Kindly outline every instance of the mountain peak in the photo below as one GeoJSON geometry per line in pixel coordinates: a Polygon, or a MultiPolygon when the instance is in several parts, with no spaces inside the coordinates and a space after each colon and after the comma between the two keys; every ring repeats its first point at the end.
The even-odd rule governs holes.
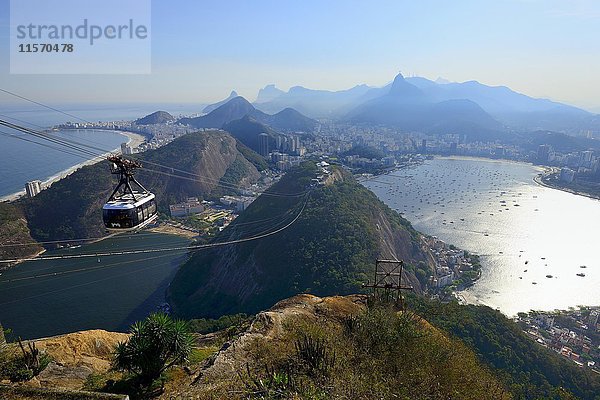
{"type": "Polygon", "coordinates": [[[229,101],[237,97],[239,97],[238,93],[234,90],[232,90],[230,94],[227,98],[216,103],[211,104],[207,106],[203,109],[203,113],[207,114],[213,111],[217,108],[229,101]]]}
{"type": "Polygon", "coordinates": [[[395,96],[413,99],[417,99],[425,97],[421,90],[415,86],[405,80],[404,76],[400,72],[394,79],[389,94],[395,96]]]}
{"type": "Polygon", "coordinates": [[[265,103],[273,100],[285,93],[285,92],[277,88],[275,84],[270,84],[259,90],[256,100],[256,103],[265,103]]]}

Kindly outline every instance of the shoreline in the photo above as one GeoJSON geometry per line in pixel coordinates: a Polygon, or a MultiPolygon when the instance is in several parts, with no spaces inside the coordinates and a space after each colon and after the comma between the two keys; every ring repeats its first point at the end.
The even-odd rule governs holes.
{"type": "MultiPolygon", "coordinates": [[[[529,178],[534,182],[529,185],[537,185],[551,189],[563,191],[571,194],[598,200],[600,200],[584,193],[553,186],[543,182],[542,178],[556,170],[551,167],[519,161],[500,159],[493,159],[481,157],[451,156],[444,156],[436,155],[435,158],[443,160],[452,160],[475,161],[490,163],[509,163],[515,165],[526,165],[533,168],[532,173],[529,178]]],[[[460,303],[465,304],[483,305],[499,311],[506,316],[510,318],[517,314],[517,312],[512,313],[507,311],[501,310],[499,306],[490,304],[487,299],[475,295],[470,289],[480,284],[480,280],[483,274],[489,271],[489,264],[483,257],[481,260],[481,268],[478,276],[467,285],[452,291],[452,297],[455,297],[460,303]]],[[[364,181],[374,180],[377,181],[378,176],[382,176],[385,174],[374,174],[364,181]]],[[[478,255],[478,252],[472,251],[467,247],[467,251],[474,255],[478,255]]],[[[398,167],[394,170],[399,170],[406,169],[405,167],[398,167]]],[[[421,234],[427,236],[423,231],[417,230],[421,234]]],[[[368,182],[361,182],[363,185],[368,182]]],[[[465,249],[463,246],[459,248],[465,249]]],[[[409,220],[412,224],[414,222],[409,220]]],[[[383,196],[380,200],[383,200],[383,196]]]]}
{"type": "Polygon", "coordinates": [[[554,186],[547,183],[543,181],[543,178],[548,175],[549,171],[545,169],[545,171],[536,175],[533,179],[535,183],[541,186],[552,189],[561,191],[575,195],[586,197],[590,199],[596,200],[600,200],[600,196],[596,196],[588,193],[582,192],[577,191],[573,189],[554,186]]]}
{"type": "MultiPolygon", "coordinates": [[[[65,169],[49,177],[42,181],[43,191],[56,182],[70,175],[82,167],[95,164],[104,160],[106,156],[119,149],[118,147],[113,150],[65,169]]],[[[115,132],[127,137],[127,144],[134,148],[138,148],[141,144],[145,142],[146,138],[138,133],[124,131],[110,130],[111,132],[115,132]]],[[[12,202],[17,200],[26,195],[26,191],[24,189],[17,192],[5,195],[0,197],[0,202],[12,202]]],[[[80,129],[72,129],[76,131],[80,129]]]]}

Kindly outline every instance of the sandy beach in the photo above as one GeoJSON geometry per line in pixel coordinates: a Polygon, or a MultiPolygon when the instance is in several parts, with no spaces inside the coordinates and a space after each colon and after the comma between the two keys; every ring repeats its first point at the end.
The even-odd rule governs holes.
{"type": "MultiPolygon", "coordinates": [[[[83,166],[92,165],[105,159],[106,156],[117,150],[120,152],[120,148],[116,148],[111,151],[91,159],[78,164],[62,171],[46,179],[42,183],[42,188],[45,189],[49,187],[54,183],[68,176],[83,166]]],[[[136,150],[146,140],[144,136],[136,133],[123,131],[114,131],[126,136],[128,139],[127,144],[136,150]]],[[[26,194],[25,189],[24,190],[1,197],[0,196],[0,201],[14,201],[26,194]]]]}

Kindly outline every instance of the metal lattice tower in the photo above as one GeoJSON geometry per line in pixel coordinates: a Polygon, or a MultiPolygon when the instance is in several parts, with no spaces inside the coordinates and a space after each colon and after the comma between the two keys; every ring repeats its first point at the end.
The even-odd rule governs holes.
{"type": "Polygon", "coordinates": [[[403,297],[401,291],[404,290],[413,290],[413,286],[404,286],[402,283],[402,274],[404,266],[404,262],[400,260],[377,259],[376,261],[374,279],[374,283],[368,282],[362,286],[373,289],[373,296],[376,300],[387,301],[394,301],[402,309],[404,309],[403,297]]]}

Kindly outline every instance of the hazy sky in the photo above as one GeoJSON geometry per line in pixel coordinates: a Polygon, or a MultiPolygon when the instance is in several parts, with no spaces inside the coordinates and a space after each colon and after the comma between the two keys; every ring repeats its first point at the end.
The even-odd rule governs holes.
{"type": "MultiPolygon", "coordinates": [[[[9,0],[0,0],[0,87],[40,100],[57,104],[72,102],[123,102],[202,103],[221,100],[233,89],[253,101],[259,88],[274,82],[282,90],[294,85],[333,90],[348,88],[357,84],[382,85],[392,80],[397,72],[434,79],[440,76],[453,81],[477,80],[489,85],[505,85],[529,95],[566,102],[600,112],[600,0],[392,0],[388,1],[320,0],[210,0],[156,0],[152,2],[152,74],[146,75],[9,75],[9,0]]],[[[0,93],[0,103],[9,100],[0,93]]]]}

